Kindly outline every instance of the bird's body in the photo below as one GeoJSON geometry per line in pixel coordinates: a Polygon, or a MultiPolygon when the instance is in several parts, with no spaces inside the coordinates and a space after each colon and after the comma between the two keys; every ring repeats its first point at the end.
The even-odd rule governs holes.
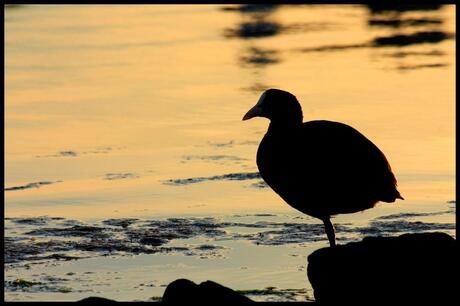
{"type": "MultiPolygon", "coordinates": [[[[396,179],[384,154],[368,139],[354,128],[342,123],[323,120],[303,122],[300,106],[294,96],[284,91],[270,89],[264,93],[258,103],[253,109],[271,120],[270,126],[259,146],[257,154],[257,164],[262,178],[279,196],[291,206],[304,213],[324,221],[330,244],[335,246],[335,237],[330,219],[332,215],[358,212],[373,207],[378,201],[393,202],[398,198],[403,199],[396,188],[396,179]]],[[[253,113],[244,117],[253,117],[253,113]]]]}
{"type": "Polygon", "coordinates": [[[373,207],[378,201],[393,202],[400,196],[395,187],[396,180],[384,155],[371,141],[350,126],[336,122],[319,120],[306,122],[288,129],[270,127],[260,144],[257,154],[257,164],[261,175],[265,182],[290,205],[300,211],[314,217],[321,219],[332,215],[357,212],[373,207]]]}

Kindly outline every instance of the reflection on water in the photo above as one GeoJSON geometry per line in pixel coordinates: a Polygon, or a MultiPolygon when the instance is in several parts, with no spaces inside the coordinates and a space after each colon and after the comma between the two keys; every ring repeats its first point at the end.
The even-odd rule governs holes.
{"type": "Polygon", "coordinates": [[[228,37],[249,38],[259,38],[269,36],[273,36],[279,34],[282,29],[278,23],[272,22],[265,22],[261,20],[257,20],[252,22],[243,23],[239,25],[238,29],[234,30],[229,30],[227,35],[228,37]]]}
{"type": "MultiPolygon", "coordinates": [[[[32,188],[38,188],[44,185],[47,185],[55,183],[56,182],[43,181],[41,182],[35,182],[31,183],[21,186],[16,186],[5,188],[4,187],[4,191],[8,191],[21,190],[32,188]]],[[[59,182],[58,180],[57,182],[59,182]]]]}
{"type": "MultiPolygon", "coordinates": [[[[443,14],[439,14],[443,6],[441,5],[432,5],[420,4],[418,5],[367,5],[370,12],[368,23],[369,27],[376,27],[387,28],[392,31],[392,35],[385,37],[378,37],[373,40],[373,47],[383,47],[387,46],[402,47],[420,44],[436,44],[448,39],[454,38],[454,34],[445,32],[443,14]],[[407,35],[406,31],[414,31],[418,28],[423,28],[423,31],[413,32],[407,35]],[[417,15],[410,14],[417,11],[417,15]]],[[[413,56],[427,56],[440,57],[445,55],[440,49],[433,49],[427,52],[416,52],[404,51],[388,54],[390,56],[399,58],[413,56]]],[[[413,65],[401,63],[396,67],[401,70],[408,69],[431,68],[441,68],[447,66],[447,63],[435,63],[429,62],[427,63],[413,65]]]]}
{"type": "Polygon", "coordinates": [[[244,4],[246,5],[228,6],[220,8],[224,11],[235,11],[243,13],[254,14],[263,14],[271,12],[275,10],[279,7],[279,5],[273,4],[244,4]]]}
{"type": "Polygon", "coordinates": [[[443,22],[442,21],[441,19],[430,19],[426,18],[414,19],[409,18],[405,19],[392,18],[390,19],[369,19],[367,23],[371,26],[377,26],[388,27],[399,28],[408,26],[412,26],[435,25],[439,25],[443,22]]]}
{"type": "Polygon", "coordinates": [[[384,13],[389,14],[396,14],[404,12],[413,11],[435,11],[441,9],[443,5],[435,4],[368,4],[367,6],[369,10],[372,14],[380,14],[384,13]]]}
{"type": "MultiPolygon", "coordinates": [[[[448,5],[343,5],[248,5],[213,6],[5,6],[5,217],[28,220],[47,215],[40,222],[55,222],[53,218],[67,218],[58,226],[83,232],[81,226],[105,227],[114,223],[99,221],[126,219],[122,230],[113,230],[122,236],[139,218],[156,220],[160,217],[269,214],[273,225],[279,223],[280,214],[295,213],[260,180],[255,163],[255,152],[269,122],[261,119],[242,123],[241,117],[265,89],[272,87],[285,89],[295,94],[302,104],[305,120],[324,119],[339,121],[352,125],[375,142],[386,153],[406,201],[380,206],[362,213],[336,217],[343,233],[359,235],[437,230],[452,233],[455,206],[445,214],[445,203],[455,199],[455,116],[455,9],[448,5]],[[420,223],[405,220],[413,217],[425,218],[420,223]]],[[[237,266],[257,266],[264,277],[256,280],[246,271],[217,271],[229,285],[243,283],[250,289],[274,285],[293,286],[305,280],[305,276],[296,274],[305,260],[291,261],[281,276],[270,274],[286,251],[264,242],[287,240],[305,243],[305,248],[295,250],[299,257],[327,243],[315,233],[317,225],[307,218],[305,223],[278,227],[259,237],[253,233],[237,232],[239,239],[263,242],[267,256],[247,263],[247,251],[259,254],[260,247],[237,242],[238,249],[230,241],[216,253],[234,252],[237,266]],[[312,228],[312,234],[304,238],[298,230],[312,228]]],[[[40,246],[42,235],[14,238],[26,225],[31,232],[41,225],[15,220],[7,225],[10,246],[26,252],[29,239],[40,246]]],[[[88,293],[53,293],[30,292],[30,299],[55,298],[75,299],[88,293]]],[[[158,285],[183,272],[185,268],[174,267],[163,275],[158,285]]],[[[207,241],[198,241],[190,250],[204,256],[213,251],[198,248],[207,241]]],[[[79,244],[71,239],[52,244],[56,248],[79,244]]],[[[217,258],[210,258],[201,274],[214,269],[217,258]]],[[[24,299],[24,292],[7,291],[9,299],[24,299]]],[[[166,255],[162,260],[175,265],[179,259],[166,255]]],[[[103,291],[115,297],[114,282],[103,291]]],[[[136,297],[140,291],[131,291],[124,296],[136,297]]],[[[152,261],[135,257],[136,264],[152,261]]],[[[13,278],[19,270],[12,269],[8,277],[13,278]]],[[[162,243],[151,236],[150,243],[162,243]]],[[[70,251],[62,256],[78,256],[70,251]]],[[[200,274],[190,268],[191,276],[200,274]]]]}
{"type": "MultiPolygon", "coordinates": [[[[445,32],[443,29],[444,19],[442,14],[436,14],[442,9],[442,5],[391,5],[387,7],[376,5],[368,5],[371,15],[368,21],[368,25],[372,27],[379,27],[392,29],[393,35],[386,37],[378,37],[373,40],[373,45],[377,47],[392,46],[401,47],[419,44],[436,44],[448,39],[454,38],[454,34],[445,32]],[[418,28],[424,28],[424,31],[407,34],[401,31],[414,30],[418,28]],[[413,17],[407,15],[414,11],[416,12],[423,11],[420,15],[413,17]]],[[[440,49],[433,49],[428,52],[399,52],[388,55],[401,58],[403,57],[424,55],[426,56],[441,57],[445,55],[440,49]]],[[[409,69],[430,68],[441,68],[447,66],[447,63],[435,63],[429,62],[427,63],[413,65],[400,63],[397,68],[401,70],[409,69]]]]}
{"type": "Polygon", "coordinates": [[[257,94],[271,87],[260,80],[263,72],[260,70],[267,66],[281,62],[280,51],[272,46],[269,48],[258,46],[255,40],[266,37],[275,36],[286,32],[289,28],[279,22],[274,13],[278,10],[279,5],[249,4],[230,7],[222,7],[223,11],[237,12],[241,14],[241,18],[243,21],[233,28],[227,28],[224,33],[225,38],[233,38],[242,39],[244,48],[240,53],[239,58],[239,65],[243,68],[248,68],[254,71],[257,75],[256,79],[252,85],[241,87],[241,89],[257,94]]]}
{"type": "Polygon", "coordinates": [[[277,51],[273,49],[269,50],[265,50],[254,47],[252,47],[247,50],[247,55],[242,56],[240,59],[243,64],[247,64],[257,66],[261,66],[265,65],[274,64],[280,61],[279,57],[277,55],[277,51]]]}
{"type": "MultiPolygon", "coordinates": [[[[454,35],[438,31],[432,31],[430,32],[417,32],[410,34],[398,34],[389,36],[375,37],[371,42],[342,45],[334,45],[311,48],[304,49],[301,51],[308,52],[342,51],[347,49],[364,48],[400,47],[402,47],[420,44],[435,44],[443,41],[447,39],[452,39],[454,35]]],[[[429,52],[410,52],[402,53],[406,56],[413,55],[420,55],[441,56],[445,54],[437,50],[434,50],[429,52]]]]}
{"type": "MultiPolygon", "coordinates": [[[[431,12],[440,10],[443,5],[368,5],[370,15],[367,22],[370,27],[393,28],[393,34],[384,36],[376,36],[371,41],[340,45],[332,45],[304,48],[302,52],[311,52],[342,51],[350,49],[363,48],[403,47],[421,44],[436,44],[448,39],[454,38],[454,34],[442,31],[443,15],[433,16],[431,12]],[[427,16],[421,15],[415,18],[405,15],[415,11],[428,12],[427,16]],[[424,31],[405,33],[400,31],[411,31],[421,27],[424,31]]],[[[302,32],[330,30],[331,23],[325,22],[320,22],[300,25],[284,24],[277,22],[273,16],[279,6],[251,5],[243,5],[238,8],[224,8],[224,10],[241,12],[244,18],[251,20],[239,24],[237,29],[230,29],[225,32],[227,37],[238,37],[244,39],[274,36],[297,30],[302,32]]],[[[240,59],[243,64],[249,64],[261,66],[280,62],[279,50],[273,49],[262,49],[251,45],[240,59]]],[[[439,50],[433,50],[429,52],[399,52],[388,56],[398,57],[417,55],[441,56],[445,54],[439,50]]],[[[445,63],[428,63],[430,64],[406,65],[400,64],[397,69],[439,68],[449,65],[445,63]]]]}

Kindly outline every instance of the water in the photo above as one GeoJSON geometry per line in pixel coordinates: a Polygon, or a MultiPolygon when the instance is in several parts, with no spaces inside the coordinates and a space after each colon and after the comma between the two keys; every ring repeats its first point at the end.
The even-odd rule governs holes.
{"type": "MultiPolygon", "coordinates": [[[[432,224],[453,224],[455,205],[446,203],[455,199],[455,7],[446,5],[425,10],[379,11],[366,6],[268,6],[262,7],[197,5],[177,6],[18,6],[5,8],[5,218],[46,216],[74,219],[93,225],[110,218],[136,218],[151,220],[172,217],[208,217],[266,213],[291,220],[301,215],[285,204],[275,193],[248,174],[257,172],[255,153],[268,124],[264,118],[241,122],[242,116],[257,100],[262,91],[271,87],[284,89],[295,94],[301,102],[305,120],[326,119],[350,124],[372,140],[386,155],[398,180],[399,190],[406,200],[390,204],[381,204],[369,211],[336,217],[335,223],[364,226],[374,219],[392,214],[413,213],[426,214],[414,217],[432,224]],[[181,180],[202,177],[200,183],[168,184],[168,180],[181,180]],[[242,180],[227,180],[225,174],[235,174],[242,180]]],[[[244,255],[199,262],[200,272],[188,272],[187,276],[196,281],[212,279],[236,289],[251,289],[269,286],[300,288],[307,286],[305,273],[295,268],[306,264],[305,256],[327,243],[325,237],[316,243],[307,243],[299,254],[302,259],[286,255],[295,244],[262,247],[268,262],[255,272],[213,274],[213,267],[226,264],[236,270],[245,265],[244,255]],[[283,256],[290,268],[281,276],[274,274],[279,256],[283,256]],[[253,281],[237,282],[242,277],[253,281]]],[[[94,291],[76,293],[70,292],[5,290],[6,298],[12,300],[72,300],[91,295],[94,291]]],[[[138,289],[119,288],[110,281],[100,295],[122,300],[147,299],[149,295],[161,295],[164,286],[142,295],[138,289]]],[[[146,255],[138,255],[111,269],[137,279],[136,268],[146,255]]],[[[189,271],[180,265],[184,256],[169,257],[177,266],[157,281],[163,284],[189,271]]],[[[28,277],[33,278],[31,270],[7,266],[5,280],[28,277]]],[[[226,242],[230,253],[261,248],[242,242],[226,242]]],[[[5,236],[22,235],[17,223],[11,222],[5,230],[5,236]]],[[[315,224],[319,221],[306,217],[303,222],[315,224]]],[[[85,258],[72,264],[85,267],[85,258]]],[[[58,270],[69,263],[56,262],[58,270]]],[[[266,218],[253,216],[252,223],[266,218]]],[[[454,234],[448,225],[443,231],[454,234]]],[[[58,273],[48,268],[50,276],[58,273]]]]}

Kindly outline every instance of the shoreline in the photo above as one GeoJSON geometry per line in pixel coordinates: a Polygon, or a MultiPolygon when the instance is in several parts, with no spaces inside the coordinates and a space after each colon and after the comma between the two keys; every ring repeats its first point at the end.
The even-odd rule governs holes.
{"type": "MultiPolygon", "coordinates": [[[[306,216],[271,213],[260,214],[242,214],[223,217],[200,217],[151,219],[107,219],[94,223],[51,217],[7,219],[5,239],[5,294],[8,300],[39,300],[46,297],[55,299],[78,300],[96,293],[108,298],[134,300],[144,295],[146,301],[151,296],[160,296],[170,281],[186,276],[197,283],[211,279],[236,290],[263,290],[269,287],[275,287],[279,290],[292,289],[300,290],[299,284],[305,284],[308,296],[313,296],[306,277],[306,257],[315,251],[328,245],[322,226],[306,216]],[[18,279],[30,282],[31,286],[20,286],[18,279]],[[277,268],[281,260],[283,264],[281,269],[277,268]]],[[[368,235],[383,235],[394,236],[408,232],[418,233],[440,230],[455,236],[455,223],[435,223],[426,221],[444,214],[449,219],[453,219],[454,210],[442,211],[429,213],[391,214],[374,218],[365,226],[337,222],[338,243],[343,244],[359,240],[368,235]]]]}

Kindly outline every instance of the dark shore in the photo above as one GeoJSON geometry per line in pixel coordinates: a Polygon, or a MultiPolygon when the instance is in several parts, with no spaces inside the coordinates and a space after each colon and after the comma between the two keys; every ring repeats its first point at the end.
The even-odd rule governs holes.
{"type": "MultiPolygon", "coordinates": [[[[304,302],[310,304],[337,304],[385,303],[389,305],[394,302],[411,304],[430,303],[441,305],[451,304],[455,299],[454,279],[456,268],[456,264],[454,260],[456,252],[456,240],[445,233],[435,232],[431,233],[405,234],[395,237],[367,237],[358,242],[352,242],[332,248],[328,247],[317,250],[308,257],[308,278],[313,287],[316,302],[304,302]]],[[[161,300],[165,304],[196,305],[203,304],[251,304],[255,302],[243,292],[235,291],[212,281],[206,281],[198,284],[186,279],[177,279],[168,285],[161,300]]],[[[114,303],[116,301],[98,297],[89,297],[78,302],[114,303]]],[[[270,290],[264,293],[270,294],[270,290]]]]}

